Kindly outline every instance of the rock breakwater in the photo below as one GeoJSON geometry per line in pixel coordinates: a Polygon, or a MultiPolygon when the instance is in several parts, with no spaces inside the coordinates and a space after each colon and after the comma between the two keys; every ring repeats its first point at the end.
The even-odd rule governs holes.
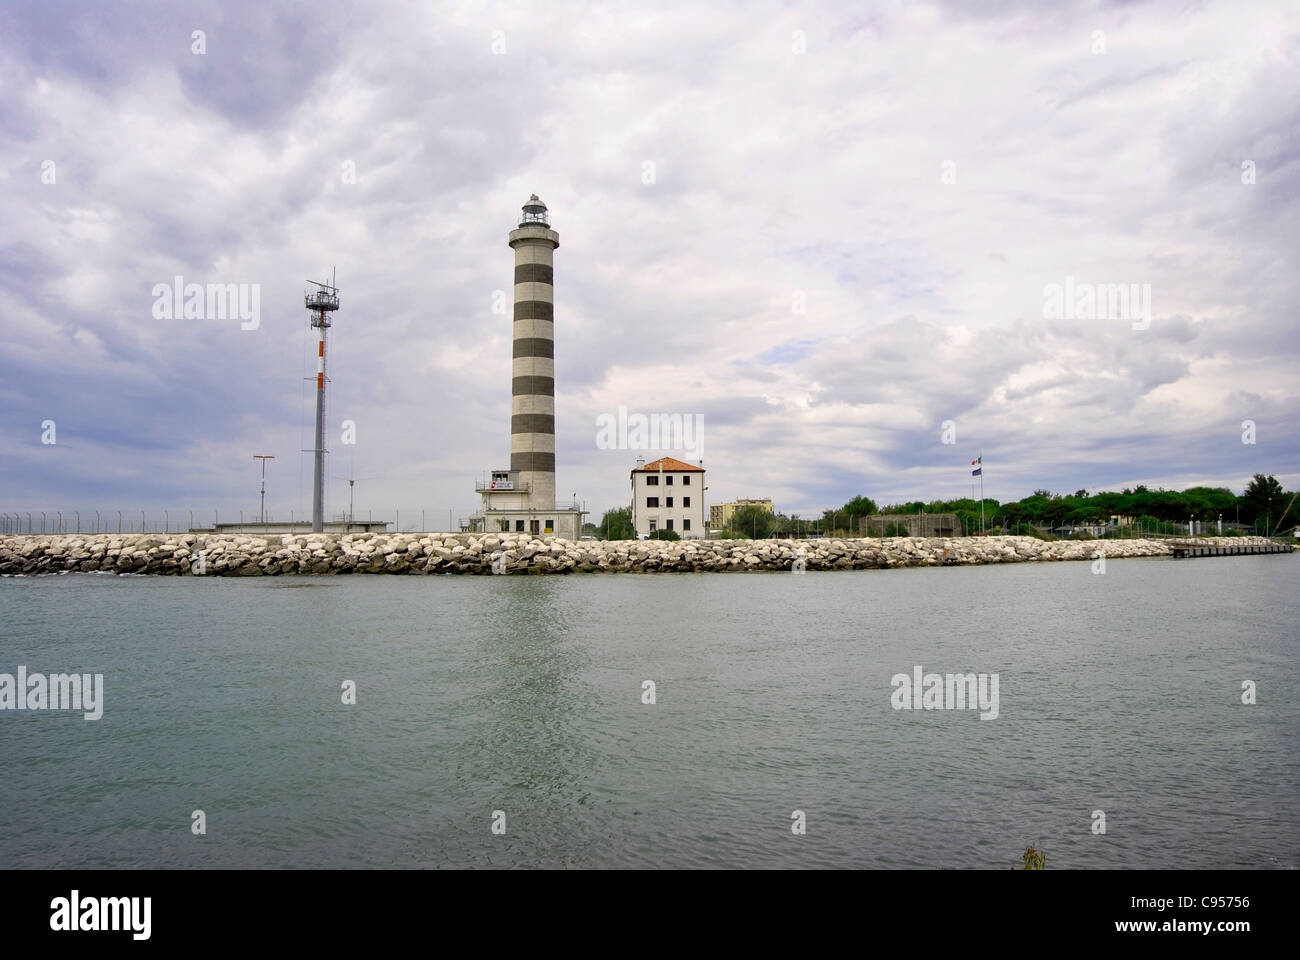
{"type": "MultiPolygon", "coordinates": [[[[1043,541],[1026,537],[667,541],[573,541],[516,534],[381,533],[258,535],[185,533],[181,534],[36,535],[0,536],[0,575],[25,575],[96,571],[129,574],[232,576],[371,573],[378,574],[453,574],[613,572],[789,571],[801,567],[807,571],[1050,561],[1091,560],[1100,552],[1108,559],[1170,555],[1168,544],[1158,540],[1043,541]]],[[[1243,544],[1260,538],[1237,538],[1233,542],[1243,544]]]]}

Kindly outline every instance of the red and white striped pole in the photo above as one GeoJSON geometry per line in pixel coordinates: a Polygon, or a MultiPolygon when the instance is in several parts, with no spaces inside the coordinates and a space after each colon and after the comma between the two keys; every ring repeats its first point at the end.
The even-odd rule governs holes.
{"type": "Polygon", "coordinates": [[[312,532],[322,532],[324,520],[325,444],[325,380],[326,362],[325,355],[327,331],[331,324],[327,314],[338,309],[339,303],[336,286],[320,283],[318,291],[305,297],[306,306],[313,312],[311,324],[319,330],[316,402],[316,438],[314,450],[314,473],[312,527],[312,532]]]}
{"type": "Polygon", "coordinates": [[[325,359],[326,328],[323,322],[323,310],[318,321],[320,331],[318,355],[317,389],[323,391],[324,387],[325,359]]]}

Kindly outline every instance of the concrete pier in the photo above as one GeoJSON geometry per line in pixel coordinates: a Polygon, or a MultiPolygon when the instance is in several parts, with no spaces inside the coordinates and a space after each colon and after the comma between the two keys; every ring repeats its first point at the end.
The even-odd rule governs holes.
{"type": "Polygon", "coordinates": [[[1290,544],[1282,544],[1268,541],[1244,543],[1234,540],[1224,541],[1200,542],[1172,542],[1171,547],[1172,556],[1176,559],[1203,557],[1287,553],[1293,552],[1294,546],[1290,544]]]}

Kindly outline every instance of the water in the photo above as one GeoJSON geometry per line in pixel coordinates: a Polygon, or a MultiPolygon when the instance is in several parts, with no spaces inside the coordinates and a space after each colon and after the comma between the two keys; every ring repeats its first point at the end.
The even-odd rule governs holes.
{"type": "Polygon", "coordinates": [[[823,573],[186,579],[74,575],[0,580],[0,670],[86,671],[105,674],[104,718],[52,712],[0,712],[0,867],[1009,867],[1032,841],[1054,867],[1296,868],[1300,835],[1300,670],[1297,666],[1297,556],[1110,561],[1103,577],[1083,563],[823,573]],[[929,671],[999,673],[999,718],[981,721],[975,711],[894,711],[889,678],[919,663],[929,671]],[[1241,704],[1243,679],[1258,681],[1258,704],[1241,704]],[[207,835],[191,834],[191,811],[206,812],[207,835]],[[357,704],[342,704],[342,681],[356,681],[357,704]],[[807,835],[792,834],[792,811],[806,812],[807,835]],[[657,703],[642,704],[642,680],[654,680],[657,703]],[[1105,811],[1106,835],[1092,834],[1093,810],[1105,811]],[[491,833],[495,810],[505,811],[505,835],[491,833]]]}

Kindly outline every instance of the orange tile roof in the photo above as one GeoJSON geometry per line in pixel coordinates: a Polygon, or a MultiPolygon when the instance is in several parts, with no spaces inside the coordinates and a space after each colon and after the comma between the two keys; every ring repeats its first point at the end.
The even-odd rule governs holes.
{"type": "Polygon", "coordinates": [[[660,459],[647,464],[644,468],[635,469],[631,472],[657,472],[661,470],[669,472],[704,472],[703,467],[692,465],[670,457],[664,457],[660,459]]]}

